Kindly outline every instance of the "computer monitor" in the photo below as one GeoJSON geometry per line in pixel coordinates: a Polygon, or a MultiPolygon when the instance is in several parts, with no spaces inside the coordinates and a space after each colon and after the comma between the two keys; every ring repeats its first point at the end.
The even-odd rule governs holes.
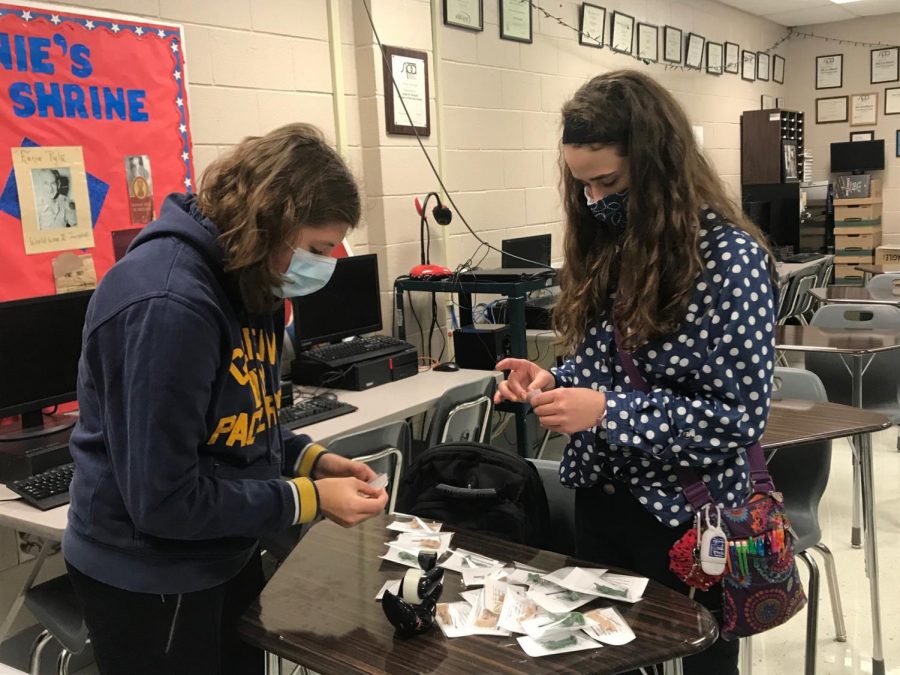
{"type": "Polygon", "coordinates": [[[74,415],[43,415],[42,408],[75,400],[78,366],[82,344],[82,334],[88,303],[94,291],[83,291],[0,303],[0,353],[2,360],[0,379],[0,417],[21,415],[21,424],[3,425],[0,440],[15,440],[51,434],[74,425],[74,415]]]}
{"type": "Polygon", "coordinates": [[[874,170],[883,170],[885,165],[885,156],[884,139],[879,140],[831,143],[830,148],[830,169],[832,173],[850,172],[855,173],[861,173],[874,170]]]}
{"type": "Polygon", "coordinates": [[[501,267],[506,268],[535,268],[550,267],[551,253],[551,234],[537,235],[503,240],[501,245],[502,253],[502,260],[501,267]]]}
{"type": "Polygon", "coordinates": [[[381,304],[377,260],[376,253],[338,258],[333,275],[326,286],[314,293],[293,299],[294,323],[294,343],[297,351],[304,350],[314,344],[326,342],[335,342],[343,338],[382,330],[381,304]]]}

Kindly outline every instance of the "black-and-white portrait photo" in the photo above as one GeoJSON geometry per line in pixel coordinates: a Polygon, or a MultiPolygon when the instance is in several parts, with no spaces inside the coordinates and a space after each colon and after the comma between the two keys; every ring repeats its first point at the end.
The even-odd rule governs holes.
{"type": "Polygon", "coordinates": [[[70,197],[71,181],[71,170],[67,167],[35,168],[31,170],[38,229],[43,230],[77,227],[78,223],[75,201],[70,197]]]}
{"type": "Polygon", "coordinates": [[[127,182],[130,197],[143,198],[149,197],[152,193],[152,182],[149,156],[145,155],[131,155],[125,157],[127,182]]]}

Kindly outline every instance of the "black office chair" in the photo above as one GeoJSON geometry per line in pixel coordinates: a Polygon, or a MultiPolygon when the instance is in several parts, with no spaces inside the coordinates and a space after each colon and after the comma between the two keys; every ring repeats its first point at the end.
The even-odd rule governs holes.
{"type": "MultiPolygon", "coordinates": [[[[840,642],[847,641],[833,555],[821,540],[821,529],[818,518],[818,507],[829,478],[831,458],[831,441],[817,441],[774,452],[769,456],[768,469],[778,489],[784,496],[786,513],[797,536],[794,546],[795,555],[805,563],[809,571],[805,675],[814,675],[816,671],[816,644],[819,594],[819,570],[809,551],[817,550],[824,559],[835,627],[835,639],[840,642]]],[[[775,368],[773,398],[828,401],[824,386],[816,375],[806,370],[791,368],[775,368]]]]}
{"type": "Polygon", "coordinates": [[[82,653],[89,642],[89,636],[80,602],[77,597],[67,574],[60,576],[32,587],[26,592],[24,603],[27,608],[44,628],[33,644],[30,656],[30,675],[39,675],[41,659],[44,650],[51,641],[55,640],[63,646],[57,660],[57,675],[68,675],[71,656],[82,653]]]}
{"type": "Polygon", "coordinates": [[[437,402],[429,428],[425,438],[413,440],[412,452],[416,454],[420,451],[442,443],[464,441],[490,443],[491,435],[491,420],[493,409],[493,396],[496,389],[496,379],[486,372],[484,380],[457,386],[446,391],[437,402]]]}
{"type": "Polygon", "coordinates": [[[560,481],[560,462],[556,461],[530,458],[526,461],[531,462],[537,469],[543,483],[548,502],[550,519],[550,538],[545,548],[565,555],[574,556],[576,550],[575,527],[575,490],[564,486],[560,481]]]}

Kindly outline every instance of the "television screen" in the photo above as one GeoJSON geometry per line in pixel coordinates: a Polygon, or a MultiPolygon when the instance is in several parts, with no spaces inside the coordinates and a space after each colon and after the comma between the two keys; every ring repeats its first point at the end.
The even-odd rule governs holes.
{"type": "Polygon", "coordinates": [[[861,172],[875,170],[884,170],[885,160],[884,139],[868,141],[831,143],[831,173],[850,172],[861,172]]]}

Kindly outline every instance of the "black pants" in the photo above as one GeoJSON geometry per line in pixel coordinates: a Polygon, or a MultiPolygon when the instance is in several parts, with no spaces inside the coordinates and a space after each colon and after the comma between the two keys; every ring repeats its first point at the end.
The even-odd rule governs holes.
{"type": "MultiPolygon", "coordinates": [[[[659,523],[637,500],[623,484],[615,482],[602,482],[595,487],[576,490],[576,537],[578,557],[604,565],[621,567],[638,573],[673,589],[686,594],[689,590],[669,569],[668,551],[690,526],[669,528],[659,523]]],[[[683,660],[684,675],[738,675],[738,642],[718,639],[709,649],[683,660]]],[[[706,592],[696,592],[694,599],[710,610],[721,624],[721,589],[717,586],[706,592]]]]}
{"type": "Polygon", "coordinates": [[[260,675],[264,669],[264,653],[240,641],[235,630],[237,618],[264,587],[260,557],[255,553],[248,564],[232,579],[211,589],[179,595],[160,595],[125,591],[100,582],[82,573],[67,562],[67,569],[76,593],[82,603],[96,661],[102,675],[260,675]]]}

